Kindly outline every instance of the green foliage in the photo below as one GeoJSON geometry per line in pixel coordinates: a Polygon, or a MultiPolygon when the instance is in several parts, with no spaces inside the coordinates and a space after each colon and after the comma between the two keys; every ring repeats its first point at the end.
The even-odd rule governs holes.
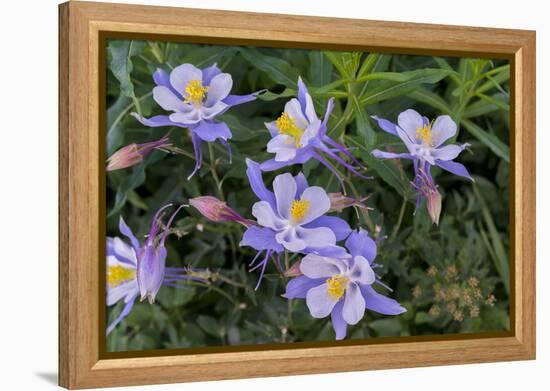
{"type": "MultiPolygon", "coordinates": [[[[121,236],[116,225],[121,215],[140,238],[146,235],[153,212],[166,203],[182,204],[199,195],[212,195],[224,200],[245,217],[251,217],[250,208],[256,200],[250,189],[244,172],[246,156],[260,162],[271,157],[264,148],[270,137],[264,123],[278,118],[287,100],[296,95],[299,75],[308,86],[317,112],[322,118],[329,98],[334,96],[335,106],[328,123],[328,135],[347,146],[367,166],[368,181],[346,176],[345,187],[350,196],[368,196],[369,213],[350,208],[340,214],[353,226],[366,228],[379,242],[377,262],[384,266],[376,271],[393,290],[390,294],[409,310],[404,315],[391,317],[368,312],[359,324],[349,328],[349,338],[362,338],[502,330],[509,328],[509,135],[509,64],[497,61],[349,52],[335,52],[131,41],[108,41],[107,84],[107,156],[126,144],[155,140],[169,132],[174,154],[157,150],[133,168],[107,173],[107,235],[121,236]],[[231,165],[224,147],[218,144],[203,145],[205,158],[201,171],[190,180],[186,179],[195,164],[188,130],[177,128],[145,128],[129,115],[134,111],[146,116],[164,113],[152,98],[152,73],[159,67],[168,71],[185,61],[202,68],[214,63],[233,76],[233,93],[242,94],[267,89],[258,100],[232,109],[222,117],[233,132],[231,165]],[[405,151],[398,139],[380,130],[370,116],[377,115],[395,122],[399,112],[412,107],[432,119],[447,113],[460,125],[454,141],[471,144],[470,153],[464,151],[458,159],[474,175],[475,185],[437,169],[433,173],[443,197],[443,211],[439,227],[432,225],[423,204],[416,212],[411,163],[403,160],[379,160],[370,155],[374,148],[405,151]]],[[[178,217],[168,239],[168,266],[206,269],[204,282],[187,282],[181,288],[162,287],[154,305],[137,302],[132,313],[107,337],[107,348],[111,351],[323,340],[335,338],[328,319],[312,319],[303,300],[288,300],[281,298],[287,279],[270,263],[263,284],[254,292],[257,274],[246,269],[255,252],[239,246],[243,231],[242,226],[210,222],[188,207],[178,217]]],[[[312,160],[302,167],[311,184],[323,186],[328,191],[342,191],[337,181],[327,169],[312,160]]],[[[122,302],[107,310],[110,321],[122,310],[122,302]]],[[[269,184],[276,173],[266,173],[265,180],[269,184]]],[[[293,167],[288,170],[295,173],[302,168],[293,167]]],[[[290,256],[289,265],[299,259],[290,256]]]]}

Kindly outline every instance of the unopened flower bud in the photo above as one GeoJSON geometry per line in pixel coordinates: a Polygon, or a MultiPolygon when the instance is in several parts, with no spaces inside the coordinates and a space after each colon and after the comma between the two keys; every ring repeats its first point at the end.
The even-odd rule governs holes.
{"type": "Polygon", "coordinates": [[[212,196],[200,196],[189,200],[189,204],[192,206],[207,219],[214,222],[236,222],[248,227],[254,225],[253,221],[244,218],[233,209],[229,207],[226,203],[212,196]]]}

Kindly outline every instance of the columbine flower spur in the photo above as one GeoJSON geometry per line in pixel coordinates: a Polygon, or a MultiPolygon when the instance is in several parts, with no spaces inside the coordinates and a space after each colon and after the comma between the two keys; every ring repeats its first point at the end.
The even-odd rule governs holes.
{"type": "Polygon", "coordinates": [[[163,69],[157,69],[152,76],[157,86],[153,88],[153,98],[163,109],[173,113],[168,115],[158,115],[148,119],[140,116],[136,113],[131,114],[144,125],[151,127],[174,126],[190,129],[195,156],[195,167],[189,178],[193,176],[200,168],[202,164],[202,152],[201,145],[203,141],[210,142],[218,140],[227,147],[231,156],[230,148],[227,141],[233,135],[225,122],[215,121],[215,117],[222,114],[231,107],[255,100],[259,92],[242,96],[230,94],[233,84],[231,74],[223,73],[215,64],[202,70],[191,64],[182,64],[172,70],[169,76],[163,69]]]}
{"type": "Polygon", "coordinates": [[[345,250],[336,245],[337,241],[345,239],[351,231],[349,225],[339,217],[325,215],[331,207],[330,199],[325,190],[317,186],[309,187],[305,177],[300,173],[295,177],[287,173],[278,175],[273,182],[274,193],[267,189],[264,184],[258,163],[247,159],[247,173],[251,187],[260,200],[253,205],[252,212],[258,224],[247,229],[240,244],[254,248],[258,253],[250,265],[254,265],[261,253],[265,251],[266,255],[263,261],[256,266],[261,268],[260,282],[269,258],[272,253],[280,253],[284,251],[307,253],[311,252],[328,255],[335,254],[345,254],[345,250]]]}
{"type": "Polygon", "coordinates": [[[430,171],[432,166],[437,166],[456,175],[461,176],[473,181],[466,168],[462,164],[452,161],[470,144],[450,144],[443,146],[445,142],[456,134],[457,126],[450,116],[444,115],[437,117],[433,123],[412,109],[408,109],[398,115],[398,125],[376,116],[372,117],[384,131],[400,138],[409,152],[403,153],[384,152],[376,149],[371,152],[375,157],[383,159],[392,159],[399,158],[408,159],[413,161],[415,176],[413,186],[418,190],[417,207],[418,209],[422,197],[426,198],[428,203],[427,207],[433,222],[438,223],[441,206],[441,197],[434,182],[430,171]]]}
{"type": "Polygon", "coordinates": [[[363,229],[351,233],[346,241],[346,246],[350,254],[345,257],[330,257],[313,254],[306,255],[300,262],[300,270],[303,275],[292,279],[287,285],[284,297],[289,299],[298,298],[304,298],[311,315],[316,318],[323,318],[330,315],[337,340],[345,338],[348,325],[355,325],[361,320],[366,309],[388,315],[396,315],[407,311],[398,302],[375,291],[372,286],[375,282],[385,286],[378,279],[373,269],[380,266],[373,263],[376,253],[376,244],[363,229]]]}
{"type": "Polygon", "coordinates": [[[276,154],[274,158],[262,163],[260,168],[264,171],[273,171],[288,166],[305,163],[312,158],[317,160],[326,167],[342,182],[341,177],[323,155],[330,157],[352,173],[364,179],[369,179],[358,172],[357,168],[343,160],[337,153],[343,154],[360,168],[364,168],[358,160],[353,156],[349,150],[326,135],[328,120],[333,109],[333,97],[329,100],[323,121],[318,118],[315,111],[312,98],[301,78],[298,81],[298,98],[294,98],[286,103],[284,111],[278,119],[264,124],[270,132],[272,138],[267,145],[267,151],[276,154]]]}

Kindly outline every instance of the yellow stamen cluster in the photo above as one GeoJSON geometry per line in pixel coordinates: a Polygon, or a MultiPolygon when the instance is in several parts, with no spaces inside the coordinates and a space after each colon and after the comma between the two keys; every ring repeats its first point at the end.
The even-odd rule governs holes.
{"type": "Polygon", "coordinates": [[[193,104],[202,103],[205,97],[208,90],[208,87],[203,86],[201,80],[190,80],[186,87],[185,91],[188,95],[184,100],[184,102],[193,104]]]}
{"type": "Polygon", "coordinates": [[[431,123],[429,124],[423,126],[423,127],[416,130],[416,139],[421,140],[424,144],[428,145],[433,146],[432,132],[431,127],[431,123]]]}
{"type": "Polygon", "coordinates": [[[297,148],[301,147],[300,141],[303,134],[303,130],[299,128],[291,117],[287,113],[283,112],[280,117],[276,121],[276,125],[278,129],[280,134],[284,134],[289,136],[293,138],[297,148]]]}
{"type": "Polygon", "coordinates": [[[111,288],[118,286],[125,282],[126,282],[135,278],[135,269],[129,269],[119,265],[115,265],[117,266],[112,266],[108,267],[107,274],[107,282],[111,288]]]}
{"type": "Polygon", "coordinates": [[[307,200],[294,200],[291,205],[290,210],[290,214],[295,221],[299,221],[305,217],[308,211],[310,206],[310,202],[307,200]]]}
{"type": "Polygon", "coordinates": [[[349,279],[347,276],[336,275],[326,280],[328,287],[328,294],[331,298],[335,300],[339,300],[343,296],[348,285],[349,279]]]}

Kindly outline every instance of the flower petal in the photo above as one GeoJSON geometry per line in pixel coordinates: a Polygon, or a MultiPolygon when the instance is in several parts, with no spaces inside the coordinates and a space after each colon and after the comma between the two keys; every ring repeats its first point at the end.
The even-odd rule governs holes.
{"type": "Polygon", "coordinates": [[[170,75],[170,83],[175,90],[183,96],[186,97],[189,95],[184,91],[191,80],[198,80],[202,82],[202,71],[191,64],[187,64],[180,65],[173,69],[170,75]]]}
{"type": "Polygon", "coordinates": [[[248,246],[253,248],[258,251],[267,250],[273,250],[277,252],[280,252],[284,250],[283,246],[276,241],[275,237],[275,233],[272,229],[253,226],[244,231],[242,241],[238,244],[241,246],[248,246]]]}
{"type": "Polygon", "coordinates": [[[324,189],[318,186],[313,186],[305,189],[301,197],[302,200],[307,200],[309,203],[309,207],[305,216],[300,220],[300,225],[306,224],[318,218],[328,212],[330,208],[330,199],[324,189]]]}
{"type": "Polygon", "coordinates": [[[462,152],[464,148],[463,146],[451,144],[435,149],[432,153],[433,158],[437,160],[444,161],[449,161],[454,159],[462,152]]]}
{"type": "Polygon", "coordinates": [[[275,161],[280,161],[284,162],[293,159],[296,155],[296,146],[293,138],[285,134],[281,134],[276,136],[269,141],[267,145],[267,152],[276,154],[275,161]]]}
{"type": "Polygon", "coordinates": [[[316,248],[320,248],[325,246],[334,245],[336,244],[336,237],[333,231],[329,228],[324,227],[312,228],[306,228],[298,226],[296,229],[296,233],[297,237],[305,242],[307,247],[316,248]]]}
{"type": "Polygon", "coordinates": [[[269,131],[271,136],[272,137],[277,137],[275,136],[279,135],[279,130],[276,124],[276,121],[273,121],[269,122],[265,122],[264,124],[269,131]]]}
{"type": "Polygon", "coordinates": [[[297,191],[297,185],[295,179],[290,173],[286,173],[276,176],[273,182],[273,186],[277,207],[278,214],[282,217],[288,220],[290,216],[290,209],[292,204],[295,199],[297,191]]]}
{"type": "Polygon", "coordinates": [[[339,275],[347,273],[348,269],[347,263],[343,260],[327,257],[320,256],[315,254],[308,254],[301,260],[300,267],[300,271],[307,277],[311,279],[329,278],[335,275],[339,275]]]}
{"type": "Polygon", "coordinates": [[[197,124],[201,119],[201,111],[193,107],[191,111],[185,112],[178,112],[172,113],[169,117],[170,121],[178,123],[187,127],[191,125],[197,124]]]}
{"type": "Polygon", "coordinates": [[[125,236],[129,239],[136,254],[139,253],[140,249],[140,245],[138,240],[134,235],[132,231],[129,226],[125,223],[124,219],[120,215],[119,224],[119,231],[125,236]]]}
{"type": "Polygon", "coordinates": [[[201,114],[201,117],[205,119],[211,119],[217,115],[220,114],[228,108],[228,105],[221,101],[217,101],[211,106],[204,106],[206,105],[201,106],[200,110],[201,114]]]}
{"type": "Polygon", "coordinates": [[[304,130],[308,127],[308,122],[302,112],[301,107],[299,102],[295,97],[285,104],[284,112],[287,113],[294,122],[300,129],[304,130]]]}
{"type": "Polygon", "coordinates": [[[232,134],[229,128],[225,122],[201,121],[198,125],[191,130],[198,135],[203,141],[211,142],[217,139],[227,140],[231,138],[232,134]]]}
{"type": "Polygon", "coordinates": [[[279,231],[284,228],[287,224],[283,219],[276,215],[271,206],[268,202],[264,201],[259,201],[254,204],[252,208],[252,215],[256,218],[259,225],[270,228],[276,231],[279,231]]]}
{"type": "Polygon", "coordinates": [[[299,276],[290,280],[286,286],[286,290],[283,296],[288,299],[299,298],[306,298],[306,295],[309,290],[325,282],[325,279],[311,279],[305,276],[299,276]]]}
{"type": "MultiPolygon", "coordinates": [[[[398,119],[398,124],[401,129],[406,133],[410,142],[414,143],[416,139],[416,131],[424,126],[424,122],[422,117],[419,113],[411,109],[409,109],[399,114],[398,119]]],[[[399,136],[398,128],[394,129],[397,131],[399,136]]]]}
{"type": "Polygon", "coordinates": [[[359,287],[355,282],[350,282],[346,290],[342,314],[343,318],[348,324],[353,325],[357,324],[362,318],[364,314],[365,310],[365,300],[362,295],[359,287]]]}
{"type": "Polygon", "coordinates": [[[361,290],[362,294],[365,300],[365,304],[367,309],[386,315],[397,315],[407,311],[404,307],[403,307],[395,300],[385,296],[375,291],[371,285],[362,285],[361,290]]]}
{"type": "Polygon", "coordinates": [[[320,120],[318,119],[314,119],[307,127],[303,133],[301,138],[300,140],[300,144],[301,146],[305,146],[309,144],[311,140],[314,140],[319,138],[320,129],[322,124],[320,120]]]}
{"type": "Polygon", "coordinates": [[[401,158],[408,159],[413,159],[414,157],[409,153],[397,153],[387,152],[376,149],[371,152],[374,157],[382,159],[397,159],[401,158]]]}
{"type": "Polygon", "coordinates": [[[444,143],[447,140],[455,135],[457,131],[457,126],[450,116],[446,115],[441,116],[437,117],[432,127],[432,141],[435,147],[437,147],[444,143]]]}
{"type": "Polygon", "coordinates": [[[174,126],[181,127],[186,127],[179,123],[174,122],[170,120],[169,116],[165,115],[159,115],[149,118],[145,118],[136,113],[131,113],[131,117],[132,116],[145,126],[152,127],[174,126]]]}
{"type": "Polygon", "coordinates": [[[343,308],[344,302],[340,299],[333,309],[331,313],[331,319],[332,325],[336,335],[336,340],[341,340],[346,337],[347,329],[347,324],[342,315],[343,308]]]}
{"type": "Polygon", "coordinates": [[[325,282],[324,284],[320,285],[309,290],[306,295],[306,303],[310,312],[311,316],[315,318],[323,318],[329,315],[335,306],[337,301],[330,297],[328,293],[328,286],[325,282]]]}
{"type": "Polygon", "coordinates": [[[132,298],[128,300],[125,306],[119,315],[108,327],[106,332],[107,336],[131,311],[133,307],[137,295],[132,298]]]}
{"type": "Polygon", "coordinates": [[[222,100],[226,98],[230,91],[233,85],[233,81],[231,75],[227,73],[220,73],[212,78],[206,96],[206,100],[204,104],[209,107],[222,100]]]}
{"type": "Polygon", "coordinates": [[[393,136],[398,136],[397,129],[396,131],[397,126],[393,123],[388,120],[375,116],[371,116],[377,123],[380,128],[390,134],[395,135],[393,136]]]}
{"type": "Polygon", "coordinates": [[[375,282],[376,276],[368,261],[365,257],[361,256],[355,256],[353,260],[353,265],[350,271],[350,279],[362,285],[366,284],[370,285],[375,282]]]}
{"type": "Polygon", "coordinates": [[[318,121],[319,121],[319,127],[321,123],[316,114],[312,98],[306,91],[305,98],[305,113],[307,120],[311,123],[318,121]]]}
{"type": "Polygon", "coordinates": [[[221,70],[218,68],[216,63],[215,63],[209,67],[203,69],[202,72],[202,80],[204,84],[204,85],[208,86],[211,84],[211,80],[216,76],[221,73],[221,70]]]}
{"type": "Polygon", "coordinates": [[[165,110],[169,111],[182,112],[188,112],[192,110],[192,106],[185,103],[172,92],[168,87],[162,86],[158,86],[153,88],[153,97],[156,102],[165,110]]]}
{"type": "Polygon", "coordinates": [[[267,189],[263,181],[262,174],[260,167],[260,164],[248,158],[247,157],[246,162],[247,168],[246,173],[251,187],[256,196],[261,200],[267,202],[271,205],[272,209],[276,209],[276,205],[274,193],[267,189]]]}
{"type": "Polygon", "coordinates": [[[261,91],[259,91],[254,93],[245,95],[229,95],[225,98],[223,100],[224,103],[229,106],[234,106],[249,102],[256,100],[258,95],[261,91]]]}
{"type": "Polygon", "coordinates": [[[456,175],[464,177],[472,181],[474,181],[465,166],[459,163],[451,161],[446,161],[436,160],[435,163],[437,166],[443,169],[456,175]]]}
{"type": "Polygon", "coordinates": [[[288,250],[292,252],[298,252],[304,250],[307,246],[306,242],[302,239],[297,236],[296,229],[292,227],[281,231],[275,235],[276,241],[282,245],[288,250]]]}
{"type": "Polygon", "coordinates": [[[359,231],[355,231],[350,234],[345,244],[347,248],[352,256],[361,256],[367,259],[368,263],[372,263],[376,256],[377,252],[376,244],[372,238],[368,234],[365,230],[359,228],[359,231]]]}
{"type": "Polygon", "coordinates": [[[351,233],[351,229],[348,223],[344,220],[338,217],[334,216],[322,216],[305,225],[302,225],[303,228],[309,228],[326,227],[330,229],[334,232],[337,241],[344,240],[351,233]]]}
{"type": "Polygon", "coordinates": [[[294,178],[296,182],[297,186],[297,197],[301,197],[305,189],[309,186],[307,180],[302,172],[299,172],[294,178]]]}
{"type": "Polygon", "coordinates": [[[123,241],[117,237],[112,238],[107,236],[106,254],[107,256],[112,255],[118,260],[127,264],[136,266],[137,262],[136,253],[132,246],[130,246],[123,241]]]}

